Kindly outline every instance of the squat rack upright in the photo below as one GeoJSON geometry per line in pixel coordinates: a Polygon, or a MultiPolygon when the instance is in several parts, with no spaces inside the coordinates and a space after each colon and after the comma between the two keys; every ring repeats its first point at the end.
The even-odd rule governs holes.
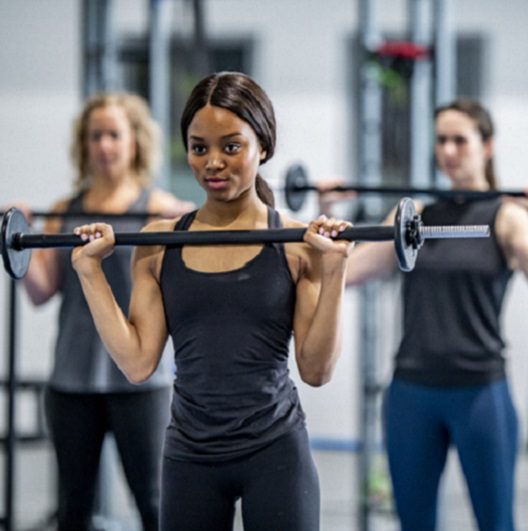
{"type": "MultiPolygon", "coordinates": [[[[450,101],[455,95],[455,82],[456,60],[455,41],[452,25],[453,0],[407,0],[408,22],[406,50],[416,51],[411,61],[409,84],[410,120],[410,173],[408,185],[418,187],[433,186],[437,178],[431,163],[433,110],[438,105],[450,101]]],[[[379,403],[383,385],[379,362],[380,350],[381,281],[373,281],[359,288],[360,321],[358,346],[360,361],[361,395],[359,469],[358,488],[360,493],[357,511],[357,530],[370,531],[372,527],[371,516],[379,509],[372,500],[369,484],[373,466],[373,457],[380,451],[379,430],[379,403]]],[[[359,78],[359,93],[357,105],[358,123],[358,151],[356,165],[359,184],[367,186],[381,186],[383,156],[382,147],[383,113],[383,91],[376,66],[370,58],[392,49],[393,53],[399,46],[387,47],[380,30],[378,17],[380,0],[358,0],[358,20],[360,51],[359,78]]],[[[381,197],[371,197],[363,199],[366,222],[378,222],[382,214],[381,197]]]]}

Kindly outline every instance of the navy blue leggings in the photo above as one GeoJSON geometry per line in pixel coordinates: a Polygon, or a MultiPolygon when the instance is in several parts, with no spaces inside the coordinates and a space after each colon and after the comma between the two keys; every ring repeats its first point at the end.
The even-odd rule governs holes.
{"type": "Polygon", "coordinates": [[[158,531],[160,482],[162,448],[168,417],[171,389],[166,388],[138,392],[89,394],[63,393],[48,388],[45,396],[47,419],[57,459],[59,491],[58,524],[59,531],[86,531],[90,529],[100,457],[105,434],[109,432],[113,434],[127,481],[133,493],[145,531],[158,531]]]}
{"type": "Polygon", "coordinates": [[[207,464],[180,461],[164,458],[162,476],[161,531],[231,531],[233,527],[235,503],[239,497],[242,502],[242,517],[245,531],[319,531],[320,499],[318,475],[310,451],[307,434],[304,429],[281,437],[263,449],[248,456],[231,461],[207,464]]]}
{"type": "Polygon", "coordinates": [[[506,379],[485,385],[457,388],[430,387],[394,380],[388,388],[384,407],[385,433],[389,464],[396,506],[403,531],[431,531],[435,529],[439,480],[444,469],[450,444],[456,447],[480,531],[514,531],[513,507],[514,487],[514,472],[518,441],[518,427],[516,415],[506,379]]]}

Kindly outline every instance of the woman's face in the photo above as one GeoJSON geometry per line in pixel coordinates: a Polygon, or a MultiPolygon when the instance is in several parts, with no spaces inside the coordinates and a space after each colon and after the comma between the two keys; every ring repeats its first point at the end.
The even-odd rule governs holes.
{"type": "Polygon", "coordinates": [[[187,132],[188,151],[187,158],[194,175],[198,182],[207,193],[209,198],[221,201],[229,201],[256,193],[255,188],[255,180],[259,165],[265,154],[253,129],[249,124],[230,111],[216,106],[207,105],[195,113],[187,132]]]}
{"type": "Polygon", "coordinates": [[[87,148],[90,170],[94,176],[115,180],[129,175],[136,152],[134,135],[124,109],[115,105],[111,105],[92,109],[87,121],[86,136],[87,148]]]}
{"type": "Polygon", "coordinates": [[[471,188],[477,186],[486,186],[485,171],[486,163],[492,155],[492,141],[484,142],[474,120],[465,113],[455,110],[447,110],[440,113],[436,119],[436,130],[435,151],[436,159],[439,169],[449,177],[454,188],[471,188]]]}

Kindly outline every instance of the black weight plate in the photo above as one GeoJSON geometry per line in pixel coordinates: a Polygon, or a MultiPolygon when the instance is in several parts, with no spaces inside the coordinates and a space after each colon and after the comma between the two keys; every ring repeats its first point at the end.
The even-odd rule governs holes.
{"type": "Polygon", "coordinates": [[[27,233],[29,228],[27,221],[22,212],[16,208],[11,208],[2,216],[1,237],[1,250],[4,267],[8,274],[14,279],[21,279],[26,274],[31,256],[31,249],[16,250],[13,245],[13,235],[17,233],[27,233]]]}
{"type": "Polygon", "coordinates": [[[394,243],[400,269],[405,272],[413,271],[419,249],[415,247],[408,241],[407,234],[409,225],[417,214],[414,202],[409,198],[402,198],[399,203],[396,214],[394,230],[395,230],[395,241],[394,243]]]}
{"type": "Polygon", "coordinates": [[[289,209],[294,212],[299,211],[303,206],[306,199],[307,191],[305,190],[299,190],[295,188],[305,188],[308,184],[308,178],[307,173],[303,166],[297,164],[289,167],[286,173],[285,184],[285,201],[289,209]]]}

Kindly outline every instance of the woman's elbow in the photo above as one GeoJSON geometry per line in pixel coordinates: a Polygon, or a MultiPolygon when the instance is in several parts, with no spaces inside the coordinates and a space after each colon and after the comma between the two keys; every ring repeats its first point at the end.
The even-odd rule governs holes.
{"type": "Polygon", "coordinates": [[[300,376],[302,381],[312,387],[320,387],[328,383],[332,379],[333,370],[322,370],[320,371],[300,371],[300,376]]]}
{"type": "Polygon", "coordinates": [[[49,301],[51,299],[52,295],[42,295],[28,294],[30,300],[32,304],[32,305],[37,307],[42,305],[49,301]]]}
{"type": "Polygon", "coordinates": [[[24,284],[25,291],[29,298],[31,302],[34,306],[40,306],[44,304],[50,300],[59,290],[58,283],[40,283],[40,285],[36,283],[32,283],[29,279],[24,278],[23,284],[24,284]]]}
{"type": "Polygon", "coordinates": [[[120,367],[120,369],[130,383],[138,385],[143,383],[149,379],[155,371],[157,366],[152,364],[146,365],[142,364],[131,367],[120,367]]]}

